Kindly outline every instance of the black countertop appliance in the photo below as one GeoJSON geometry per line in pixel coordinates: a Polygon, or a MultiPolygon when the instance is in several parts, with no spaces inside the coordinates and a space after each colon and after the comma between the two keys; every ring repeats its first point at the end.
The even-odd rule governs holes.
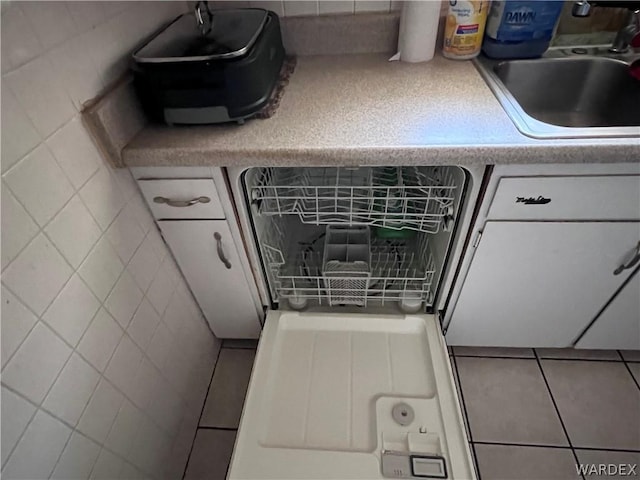
{"type": "Polygon", "coordinates": [[[234,121],[241,123],[262,109],[268,102],[277,83],[285,55],[278,16],[273,12],[262,9],[247,8],[206,11],[206,20],[202,19],[200,12],[181,15],[133,54],[133,67],[135,88],[144,110],[153,121],[171,124],[207,124],[234,121]]]}

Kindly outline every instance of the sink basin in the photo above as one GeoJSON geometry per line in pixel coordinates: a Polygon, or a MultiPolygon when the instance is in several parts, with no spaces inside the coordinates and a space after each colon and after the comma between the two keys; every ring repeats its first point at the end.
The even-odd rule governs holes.
{"type": "Polygon", "coordinates": [[[504,108],[519,130],[526,135],[536,138],[615,137],[640,137],[640,82],[632,77],[628,72],[629,63],[623,60],[603,57],[572,57],[568,58],[547,58],[528,60],[497,61],[483,58],[477,61],[476,65],[504,108]]]}

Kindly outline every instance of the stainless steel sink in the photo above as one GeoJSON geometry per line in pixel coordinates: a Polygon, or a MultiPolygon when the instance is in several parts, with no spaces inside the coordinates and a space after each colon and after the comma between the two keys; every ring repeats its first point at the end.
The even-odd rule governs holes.
{"type": "Polygon", "coordinates": [[[640,137],[640,82],[628,74],[628,66],[632,57],[628,59],[583,56],[566,58],[545,58],[528,60],[497,61],[482,57],[475,62],[479,70],[511,119],[523,134],[536,138],[617,137],[640,137]]]}

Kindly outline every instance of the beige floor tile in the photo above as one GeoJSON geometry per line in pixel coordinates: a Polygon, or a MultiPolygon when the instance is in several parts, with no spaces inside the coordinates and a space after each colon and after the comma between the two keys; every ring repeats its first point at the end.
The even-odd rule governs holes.
{"type": "Polygon", "coordinates": [[[574,456],[570,449],[560,448],[534,447],[503,445],[476,445],[475,446],[479,469],[482,480],[549,480],[556,479],[561,480],[578,479],[582,478],[577,473],[574,456]]]}
{"type": "Polygon", "coordinates": [[[609,362],[593,362],[542,360],[542,366],[569,436],[574,447],[633,449],[640,449],[640,392],[623,363],[609,362]]]}
{"type": "Polygon", "coordinates": [[[627,364],[633,375],[637,383],[640,384],[640,363],[629,363],[627,364]]]}
{"type": "Polygon", "coordinates": [[[540,358],[557,359],[576,359],[599,360],[611,360],[622,361],[622,359],[616,350],[603,350],[583,349],[561,348],[538,348],[536,350],[540,358]]]}
{"type": "Polygon", "coordinates": [[[216,367],[200,422],[201,426],[211,427],[234,428],[238,427],[255,355],[255,351],[246,349],[232,349],[222,348],[216,367]]]}
{"type": "Polygon", "coordinates": [[[640,452],[619,452],[596,450],[576,450],[579,463],[586,467],[593,465],[598,465],[602,464],[607,466],[607,472],[602,474],[593,474],[584,476],[590,480],[601,479],[615,479],[640,480],[640,452]],[[636,465],[635,474],[631,474],[628,465],[636,465]],[[619,469],[621,465],[625,465],[624,470],[619,469]],[[608,465],[615,465],[615,467],[608,467],[608,465]],[[611,474],[609,474],[609,469],[611,469],[611,474]]]}
{"type": "Polygon", "coordinates": [[[453,351],[456,356],[468,356],[491,357],[505,357],[528,358],[534,358],[533,349],[527,348],[494,347],[480,347],[458,346],[454,346],[453,351]]]}
{"type": "Polygon", "coordinates": [[[451,361],[455,384],[457,396],[460,406],[463,418],[467,440],[471,441],[471,437],[465,410],[463,401],[463,397],[461,393],[461,388],[457,371],[453,358],[451,358],[451,361]]]}
{"type": "Polygon", "coordinates": [[[223,348],[240,348],[256,350],[258,344],[258,340],[242,339],[224,339],[223,342],[223,348]]]}
{"type": "Polygon", "coordinates": [[[566,437],[537,363],[533,360],[460,357],[456,359],[473,441],[564,446],[568,444],[566,437]]]}
{"type": "Polygon", "coordinates": [[[198,429],[184,478],[186,480],[221,480],[225,479],[226,474],[233,450],[235,440],[236,432],[227,430],[203,429],[198,429]]]}
{"type": "Polygon", "coordinates": [[[623,357],[626,361],[633,362],[640,362],[640,350],[622,350],[621,353],[623,357]]]}

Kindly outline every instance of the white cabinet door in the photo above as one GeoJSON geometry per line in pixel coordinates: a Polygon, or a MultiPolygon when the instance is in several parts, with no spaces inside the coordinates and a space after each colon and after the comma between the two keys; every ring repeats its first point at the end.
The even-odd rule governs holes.
{"type": "Polygon", "coordinates": [[[640,273],[636,272],[633,278],[629,281],[577,343],[575,348],[600,348],[607,349],[640,350],[640,273]]]}
{"type": "Polygon", "coordinates": [[[228,226],[225,220],[196,221],[192,220],[158,221],[160,228],[215,335],[220,338],[259,338],[261,327],[256,309],[251,297],[248,283],[240,263],[240,259],[228,226]]]}
{"type": "Polygon", "coordinates": [[[456,345],[506,346],[519,347],[567,347],[574,341],[629,275],[628,269],[618,276],[612,273],[640,238],[640,222],[502,222],[488,221],[454,309],[446,337],[449,344],[456,345]]]}

